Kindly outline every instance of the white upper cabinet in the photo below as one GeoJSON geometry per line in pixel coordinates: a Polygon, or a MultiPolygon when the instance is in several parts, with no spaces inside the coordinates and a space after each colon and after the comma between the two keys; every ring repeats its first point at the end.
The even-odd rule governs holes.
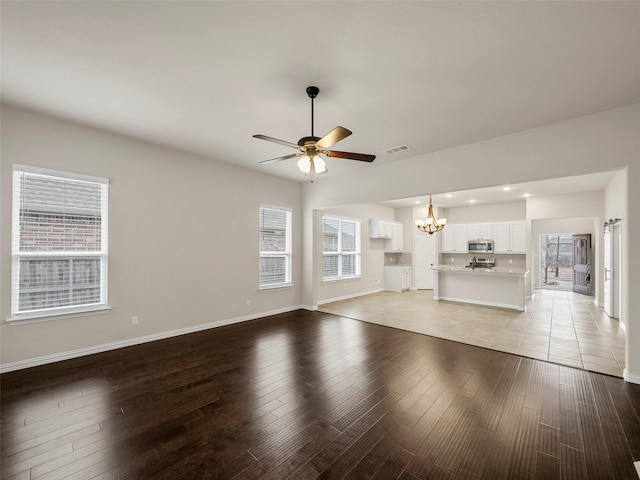
{"type": "Polygon", "coordinates": [[[526,253],[526,221],[512,221],[510,222],[498,222],[494,223],[494,253],[526,253]]]}
{"type": "Polygon", "coordinates": [[[526,221],[515,221],[511,223],[510,231],[511,249],[513,253],[526,253],[526,221]]]}
{"type": "Polygon", "coordinates": [[[377,219],[369,219],[369,234],[370,238],[391,238],[393,234],[393,223],[389,221],[377,219]]]}
{"type": "Polygon", "coordinates": [[[473,223],[467,225],[468,229],[468,240],[476,240],[480,239],[491,240],[494,238],[494,224],[490,222],[485,222],[483,223],[473,223]]]}
{"type": "Polygon", "coordinates": [[[371,218],[369,221],[369,237],[373,239],[386,239],[385,248],[385,252],[402,252],[404,249],[403,223],[371,218]]]}
{"type": "Polygon", "coordinates": [[[441,251],[444,252],[467,253],[468,249],[468,228],[467,224],[447,224],[440,233],[441,235],[441,251]]]}
{"type": "Polygon", "coordinates": [[[392,225],[392,236],[390,240],[386,243],[385,250],[387,252],[400,252],[404,251],[404,243],[403,224],[394,222],[392,225]]]}

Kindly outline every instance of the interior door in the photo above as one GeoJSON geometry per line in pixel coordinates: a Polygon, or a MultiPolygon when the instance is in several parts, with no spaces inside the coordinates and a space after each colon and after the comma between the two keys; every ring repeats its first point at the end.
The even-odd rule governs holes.
{"type": "Polygon", "coordinates": [[[588,294],[590,283],[590,268],[591,246],[591,234],[580,234],[573,236],[573,291],[577,293],[588,294]]]}
{"type": "Polygon", "coordinates": [[[621,262],[620,264],[621,243],[620,224],[613,224],[607,226],[604,233],[604,312],[610,317],[619,318],[620,314],[621,292],[620,280],[621,274],[621,262]]]}
{"type": "Polygon", "coordinates": [[[415,245],[415,275],[416,289],[434,289],[434,273],[432,269],[435,264],[436,253],[435,242],[435,237],[432,235],[417,235],[415,245]]]}
{"type": "Polygon", "coordinates": [[[604,304],[603,306],[605,314],[607,314],[610,318],[612,315],[612,259],[611,245],[611,234],[610,229],[608,226],[604,232],[604,240],[603,244],[604,254],[604,277],[603,286],[604,290],[603,295],[604,304]]]}

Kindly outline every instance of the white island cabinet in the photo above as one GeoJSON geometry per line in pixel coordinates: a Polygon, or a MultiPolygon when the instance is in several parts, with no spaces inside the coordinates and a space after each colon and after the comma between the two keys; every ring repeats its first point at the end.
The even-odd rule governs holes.
{"type": "Polygon", "coordinates": [[[439,267],[434,269],[436,273],[436,278],[434,292],[434,300],[444,300],[513,309],[520,311],[525,311],[525,279],[529,272],[524,272],[508,270],[487,268],[439,267]]]}

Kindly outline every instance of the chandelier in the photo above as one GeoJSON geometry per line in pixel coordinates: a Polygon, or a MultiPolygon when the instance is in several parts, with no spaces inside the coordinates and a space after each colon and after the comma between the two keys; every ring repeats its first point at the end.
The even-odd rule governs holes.
{"type": "Polygon", "coordinates": [[[416,225],[419,230],[423,232],[427,233],[431,235],[443,229],[446,225],[447,219],[445,218],[436,219],[433,212],[433,207],[431,198],[431,194],[430,197],[427,217],[424,221],[420,220],[416,220],[416,225]]]}

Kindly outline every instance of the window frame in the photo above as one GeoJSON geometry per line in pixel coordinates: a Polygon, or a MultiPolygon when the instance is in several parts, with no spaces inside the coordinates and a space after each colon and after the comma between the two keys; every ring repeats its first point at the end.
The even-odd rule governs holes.
{"type": "MultiPolygon", "coordinates": [[[[13,324],[37,322],[107,312],[110,308],[108,301],[108,191],[109,179],[24,165],[14,164],[12,171],[12,182],[11,269],[11,315],[6,321],[13,324]],[[43,176],[73,183],[83,182],[99,187],[100,227],[100,238],[99,249],[64,250],[60,249],[42,250],[20,250],[21,233],[20,226],[23,201],[22,180],[24,174],[32,176],[43,176]],[[21,263],[22,259],[43,259],[52,260],[69,259],[69,275],[73,274],[72,267],[74,260],[99,260],[100,270],[98,274],[99,298],[98,302],[74,303],[71,296],[69,304],[60,306],[46,306],[42,308],[20,309],[20,287],[21,263]]],[[[70,292],[77,285],[69,281],[70,292]]],[[[59,213],[54,207],[49,213],[59,213]]],[[[70,211],[79,208],[71,206],[70,211]]],[[[68,212],[59,211],[62,216],[68,212]]],[[[81,217],[83,213],[75,213],[81,217]]]]}
{"type": "Polygon", "coordinates": [[[322,282],[328,282],[361,278],[362,272],[361,251],[362,253],[362,221],[359,219],[324,214],[322,218],[322,282]],[[338,244],[336,250],[326,251],[324,243],[326,223],[327,218],[338,222],[337,241],[338,244]],[[353,223],[355,231],[355,246],[354,250],[343,250],[342,240],[343,236],[343,223],[353,223]],[[338,257],[338,274],[329,276],[325,275],[325,258],[330,257],[338,257]],[[344,256],[354,257],[355,261],[355,273],[351,274],[344,274],[344,256]]]}
{"type": "Polygon", "coordinates": [[[288,288],[293,286],[292,272],[293,270],[292,240],[293,212],[293,208],[268,205],[262,204],[259,209],[259,239],[258,243],[259,251],[258,280],[259,286],[259,290],[268,290],[282,288],[288,288]],[[286,217],[285,236],[285,251],[269,250],[262,250],[263,220],[263,210],[271,210],[285,213],[286,217]],[[262,262],[263,258],[279,258],[281,257],[285,258],[285,277],[284,281],[276,283],[263,283],[262,266],[262,262]]]}

